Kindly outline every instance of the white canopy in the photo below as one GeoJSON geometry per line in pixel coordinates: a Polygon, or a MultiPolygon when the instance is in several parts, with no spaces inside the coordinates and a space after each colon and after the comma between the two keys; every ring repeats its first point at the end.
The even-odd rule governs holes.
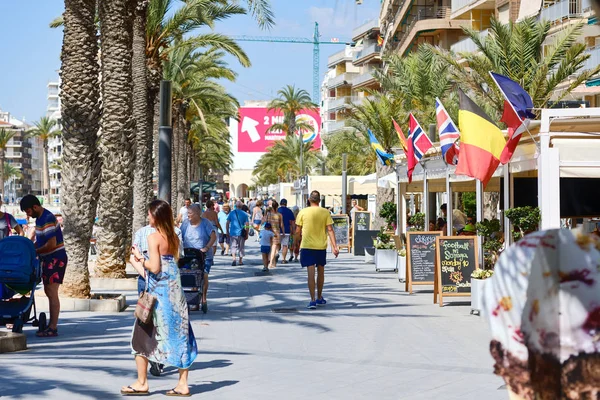
{"type": "Polygon", "coordinates": [[[377,183],[379,188],[396,188],[398,182],[396,172],[393,172],[379,179],[377,183]]]}
{"type": "Polygon", "coordinates": [[[375,183],[377,182],[376,173],[372,173],[372,174],[364,176],[354,177],[349,179],[349,183],[353,183],[354,182],[358,183],[362,185],[363,184],[375,183]]]}

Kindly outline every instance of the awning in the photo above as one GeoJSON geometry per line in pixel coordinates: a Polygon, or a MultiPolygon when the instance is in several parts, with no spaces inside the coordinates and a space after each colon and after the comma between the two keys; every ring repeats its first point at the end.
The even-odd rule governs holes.
{"type": "Polygon", "coordinates": [[[396,172],[393,172],[379,179],[378,180],[378,187],[383,188],[395,188],[397,185],[397,179],[396,172]]]}
{"type": "Polygon", "coordinates": [[[373,173],[369,175],[354,177],[349,179],[349,183],[353,183],[354,182],[361,184],[375,183],[377,180],[376,173],[373,173]]]}

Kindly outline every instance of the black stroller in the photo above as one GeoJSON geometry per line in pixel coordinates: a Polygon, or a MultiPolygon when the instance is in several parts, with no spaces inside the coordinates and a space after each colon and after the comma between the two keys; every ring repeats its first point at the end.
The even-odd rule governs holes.
{"type": "Polygon", "coordinates": [[[41,279],[41,266],[33,244],[28,238],[17,236],[11,236],[0,240],[0,283],[3,287],[0,291],[0,323],[13,325],[12,332],[21,333],[25,323],[32,322],[32,326],[38,326],[40,330],[46,330],[46,314],[41,312],[38,321],[35,303],[35,290],[41,279]],[[23,295],[19,298],[13,297],[17,293],[23,295]],[[33,307],[33,316],[30,314],[33,307]]]}
{"type": "Polygon", "coordinates": [[[185,295],[189,311],[198,311],[200,307],[202,289],[204,282],[205,262],[206,254],[194,248],[186,248],[184,251],[184,256],[180,258],[178,263],[180,270],[181,282],[185,295]]]}

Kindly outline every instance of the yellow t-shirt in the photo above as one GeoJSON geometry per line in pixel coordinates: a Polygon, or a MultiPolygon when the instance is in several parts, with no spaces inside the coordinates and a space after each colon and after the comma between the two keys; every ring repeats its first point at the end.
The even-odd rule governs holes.
{"type": "Polygon", "coordinates": [[[303,249],[325,250],[327,247],[327,226],[333,224],[330,212],[326,209],[321,207],[314,207],[312,206],[302,209],[299,213],[296,219],[296,225],[301,226],[302,228],[302,239],[300,248],[303,249]]]}

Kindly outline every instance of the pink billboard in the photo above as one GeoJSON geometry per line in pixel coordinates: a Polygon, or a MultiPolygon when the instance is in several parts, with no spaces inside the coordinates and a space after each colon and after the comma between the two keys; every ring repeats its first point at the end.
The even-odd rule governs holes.
{"type": "MultiPolygon", "coordinates": [[[[270,111],[263,107],[244,107],[239,109],[239,113],[240,119],[238,125],[238,152],[250,153],[255,152],[264,153],[274,142],[285,138],[285,132],[280,131],[268,132],[268,129],[274,124],[283,122],[283,113],[272,110],[270,111]]],[[[295,118],[313,126],[314,132],[308,131],[303,133],[303,140],[306,142],[313,141],[313,148],[318,149],[321,147],[321,118],[318,111],[303,111],[295,118]]]]}

